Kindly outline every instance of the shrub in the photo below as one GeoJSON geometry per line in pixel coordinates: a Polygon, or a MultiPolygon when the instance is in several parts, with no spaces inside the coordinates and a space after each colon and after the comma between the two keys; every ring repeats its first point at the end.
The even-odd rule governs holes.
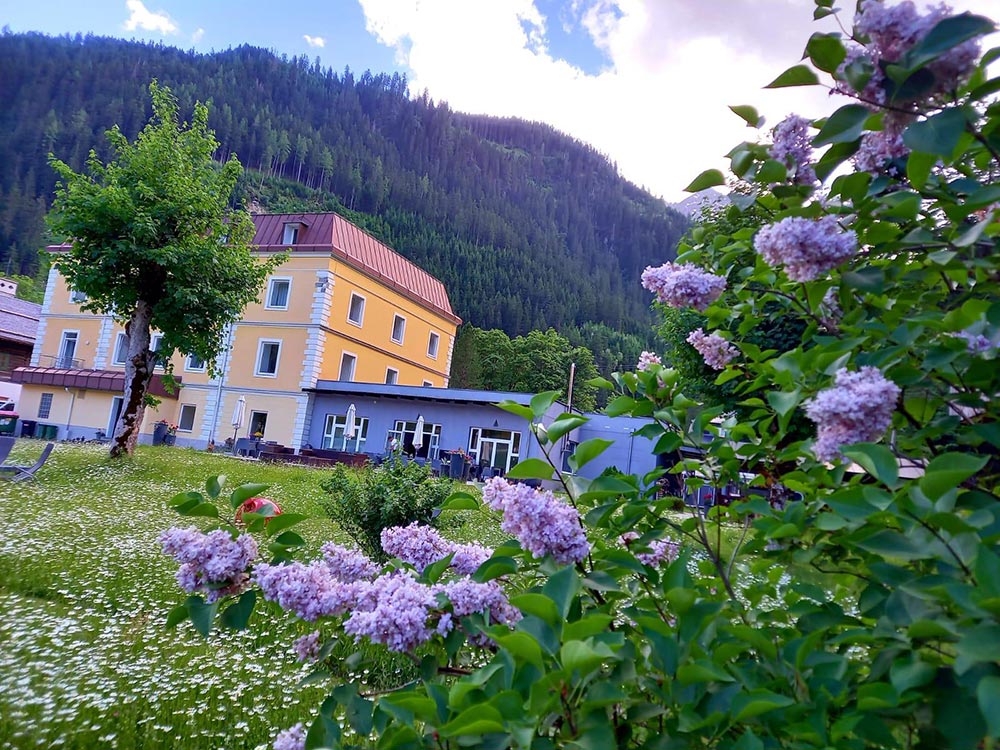
{"type": "Polygon", "coordinates": [[[375,467],[366,467],[359,470],[338,465],[320,485],[330,496],[320,500],[324,510],[358,545],[371,558],[383,562],[387,559],[379,539],[383,529],[418,522],[434,526],[433,511],[441,506],[449,495],[452,485],[451,480],[434,478],[429,469],[414,462],[404,463],[394,460],[375,467]]]}

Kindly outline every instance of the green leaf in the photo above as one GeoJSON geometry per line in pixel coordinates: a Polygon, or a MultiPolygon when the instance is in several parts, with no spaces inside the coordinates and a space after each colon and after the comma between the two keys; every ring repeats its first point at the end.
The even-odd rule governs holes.
{"type": "Polygon", "coordinates": [[[949,158],[956,149],[967,124],[966,115],[962,109],[948,108],[923,120],[912,123],[903,133],[903,143],[914,152],[949,158]]]}
{"type": "Polygon", "coordinates": [[[870,684],[861,685],[858,691],[858,707],[865,711],[876,711],[886,708],[893,708],[899,704],[899,697],[893,686],[887,683],[879,682],[870,684]]]}
{"type": "Polygon", "coordinates": [[[172,629],[189,617],[189,612],[187,604],[184,603],[173,608],[168,614],[165,625],[166,629],[172,629]]]}
{"type": "Polygon", "coordinates": [[[511,479],[538,479],[547,480],[552,479],[554,472],[553,467],[547,462],[541,459],[535,458],[528,458],[518,462],[507,474],[507,477],[511,479]]]}
{"type": "Polygon", "coordinates": [[[555,442],[569,432],[589,422],[588,418],[578,415],[573,415],[567,413],[560,416],[549,425],[546,429],[547,436],[551,442],[555,442]]]}
{"type": "Polygon", "coordinates": [[[438,729],[441,737],[452,737],[464,735],[479,735],[504,731],[503,719],[498,710],[488,703],[468,707],[452,720],[438,729]]]}
{"type": "Polygon", "coordinates": [[[502,556],[497,557],[493,557],[483,562],[473,575],[472,579],[479,583],[484,583],[499,577],[516,573],[518,569],[517,564],[513,558],[502,556]]]}
{"type": "Polygon", "coordinates": [[[964,13],[940,20],[927,34],[902,57],[899,64],[904,68],[912,70],[931,62],[942,54],[964,42],[979,36],[992,33],[996,27],[990,19],[969,13],[964,13]]]}
{"type": "Polygon", "coordinates": [[[441,510],[477,510],[480,506],[479,501],[472,495],[466,492],[455,492],[449,496],[445,503],[441,506],[441,510]]]}
{"type": "Polygon", "coordinates": [[[201,493],[195,492],[184,492],[176,495],[168,501],[170,505],[175,507],[182,506],[194,507],[204,501],[204,497],[201,493]]]}
{"type": "Polygon", "coordinates": [[[856,543],[858,547],[889,559],[910,560],[923,559],[932,556],[932,552],[896,531],[882,530],[856,543]]]}
{"type": "Polygon", "coordinates": [[[428,582],[432,584],[436,583],[450,566],[454,555],[454,551],[445,557],[426,566],[421,574],[428,582]]]}
{"type": "Polygon", "coordinates": [[[215,499],[219,497],[223,485],[226,479],[225,475],[220,475],[216,476],[210,477],[206,480],[206,492],[211,499],[215,499]]]}
{"type": "Polygon", "coordinates": [[[925,474],[919,481],[920,488],[929,499],[934,501],[982,469],[988,461],[988,456],[976,456],[963,453],[950,452],[938,456],[931,460],[925,470],[925,474]]]}
{"type": "Polygon", "coordinates": [[[749,127],[758,128],[762,124],[763,119],[754,107],[747,105],[730,105],[729,109],[734,113],[745,121],[749,127]]]}
{"type": "Polygon", "coordinates": [[[765,87],[770,89],[795,86],[814,85],[819,83],[819,79],[815,72],[809,67],[803,64],[799,64],[787,69],[774,80],[765,87]]]}
{"type": "Polygon", "coordinates": [[[916,152],[911,152],[907,159],[907,178],[913,188],[917,190],[921,190],[925,187],[932,168],[937,162],[937,158],[931,154],[916,152]]]}
{"type": "Polygon", "coordinates": [[[755,176],[755,181],[761,183],[767,184],[781,182],[787,178],[787,169],[785,165],[773,159],[769,159],[759,166],[755,176]]]}
{"type": "Polygon", "coordinates": [[[794,704],[794,700],[787,696],[781,695],[765,689],[755,689],[747,692],[739,693],[733,698],[732,710],[735,721],[743,721],[770,711],[787,707],[794,704]]]}
{"type": "Polygon", "coordinates": [[[226,627],[235,630],[244,630],[247,626],[256,602],[256,591],[250,590],[243,593],[237,601],[224,610],[220,619],[222,624],[226,627]]]}
{"type": "Polygon", "coordinates": [[[812,34],[806,45],[806,54],[816,68],[828,73],[835,73],[846,58],[846,50],[843,42],[839,35],[835,33],[826,34],[817,32],[812,34]]]}
{"type": "Polygon", "coordinates": [[[802,401],[801,391],[797,389],[791,392],[769,391],[766,395],[769,403],[779,415],[784,416],[797,406],[802,401]]]}
{"type": "Polygon", "coordinates": [[[516,658],[539,667],[543,667],[542,651],[537,642],[528,634],[520,632],[514,632],[507,635],[499,636],[494,638],[499,647],[508,651],[516,658]]]}
{"type": "Polygon", "coordinates": [[[987,725],[990,737],[995,740],[1000,738],[1000,677],[990,675],[982,678],[977,687],[976,694],[980,710],[987,725]]]}
{"type": "Polygon", "coordinates": [[[542,590],[544,595],[548,597],[556,604],[559,613],[564,620],[567,616],[573,599],[580,589],[581,584],[579,576],[573,566],[565,566],[549,577],[542,590]]]}
{"type": "Polygon", "coordinates": [[[205,637],[211,632],[217,609],[218,603],[207,604],[201,596],[192,596],[187,599],[186,603],[192,623],[198,632],[205,637]]]}
{"type": "Polygon", "coordinates": [[[721,171],[717,169],[710,169],[704,171],[693,180],[685,189],[686,192],[697,192],[711,187],[725,184],[725,179],[721,171]]]}
{"type": "Polygon", "coordinates": [[[178,512],[184,516],[199,517],[212,517],[219,518],[219,513],[217,507],[212,503],[206,502],[196,504],[192,507],[184,506],[177,507],[178,512]]]}
{"type": "Polygon", "coordinates": [[[850,271],[842,273],[842,278],[844,282],[848,287],[873,294],[880,294],[884,288],[885,282],[885,275],[883,270],[879,268],[870,267],[861,269],[858,271],[850,271]]]}
{"type": "Polygon", "coordinates": [[[279,515],[271,517],[266,524],[266,529],[268,537],[272,537],[280,532],[293,526],[308,518],[308,516],[302,514],[288,513],[284,513],[279,515]]]}
{"type": "Polygon", "coordinates": [[[562,394],[561,391],[554,390],[535,394],[530,401],[530,405],[534,419],[539,422],[546,414],[551,407],[559,398],[562,394]]]}
{"type": "Polygon", "coordinates": [[[578,640],[572,640],[563,644],[560,653],[560,661],[564,669],[570,672],[578,670],[581,676],[588,674],[602,664],[606,657],[598,652],[586,642],[578,640]]]}
{"type": "Polygon", "coordinates": [[[858,443],[842,449],[842,453],[860,466],[869,474],[877,479],[890,488],[894,488],[898,485],[899,477],[899,463],[892,451],[883,445],[868,443],[858,443]]]}
{"type": "Polygon", "coordinates": [[[601,454],[615,442],[615,441],[601,438],[593,438],[579,443],[573,453],[569,458],[569,466],[575,472],[601,454]]]}
{"type": "Polygon", "coordinates": [[[259,495],[268,489],[270,485],[266,484],[248,483],[238,487],[230,494],[230,504],[233,509],[237,509],[247,500],[259,495]]]}
{"type": "Polygon", "coordinates": [[[533,421],[534,414],[531,408],[527,406],[511,401],[502,401],[496,405],[503,410],[521,417],[530,422],[533,421]]]}
{"type": "Polygon", "coordinates": [[[871,114],[869,110],[862,105],[850,104],[840,108],[828,118],[813,141],[813,145],[818,147],[823,145],[852,142],[858,139],[861,135],[865,122],[871,114]]]}

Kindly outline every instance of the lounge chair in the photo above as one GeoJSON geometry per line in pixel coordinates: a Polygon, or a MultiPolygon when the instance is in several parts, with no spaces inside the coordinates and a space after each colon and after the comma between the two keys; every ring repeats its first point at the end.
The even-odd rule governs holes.
{"type": "Polygon", "coordinates": [[[13,481],[24,481],[30,479],[34,479],[35,474],[47,460],[54,447],[54,443],[51,442],[46,445],[36,463],[32,466],[22,465],[0,465],[0,473],[13,481]]]}
{"type": "Polygon", "coordinates": [[[6,436],[0,436],[0,466],[6,460],[15,444],[15,438],[6,436]]]}

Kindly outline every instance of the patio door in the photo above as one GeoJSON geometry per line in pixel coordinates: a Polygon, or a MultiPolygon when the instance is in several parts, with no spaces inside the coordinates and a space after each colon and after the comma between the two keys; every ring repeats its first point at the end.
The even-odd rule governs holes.
{"type": "Polygon", "coordinates": [[[481,466],[484,462],[496,471],[506,474],[518,461],[521,433],[517,432],[496,429],[472,428],[470,434],[470,454],[481,466]]]}

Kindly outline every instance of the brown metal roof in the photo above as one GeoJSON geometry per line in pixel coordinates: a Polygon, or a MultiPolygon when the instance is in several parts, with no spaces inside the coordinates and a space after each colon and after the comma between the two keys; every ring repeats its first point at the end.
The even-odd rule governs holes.
{"type": "Polygon", "coordinates": [[[334,213],[302,213],[298,214],[259,214],[253,216],[256,232],[253,243],[261,249],[285,249],[307,251],[322,251],[328,248],[332,254],[413,300],[437,312],[455,324],[462,322],[454,313],[443,283],[360,228],[334,213]],[[284,225],[295,222],[303,224],[295,246],[283,245],[284,225]]]}
{"type": "MultiPolygon", "coordinates": [[[[124,372],[87,369],[70,369],[35,367],[19,367],[12,371],[11,380],[18,383],[46,386],[85,389],[120,393],[124,391],[125,377],[124,372]]],[[[177,400],[180,388],[175,388],[172,394],[165,390],[162,376],[154,375],[150,384],[149,393],[158,397],[177,400]]],[[[182,377],[174,377],[175,381],[180,385],[182,377]]]]}

